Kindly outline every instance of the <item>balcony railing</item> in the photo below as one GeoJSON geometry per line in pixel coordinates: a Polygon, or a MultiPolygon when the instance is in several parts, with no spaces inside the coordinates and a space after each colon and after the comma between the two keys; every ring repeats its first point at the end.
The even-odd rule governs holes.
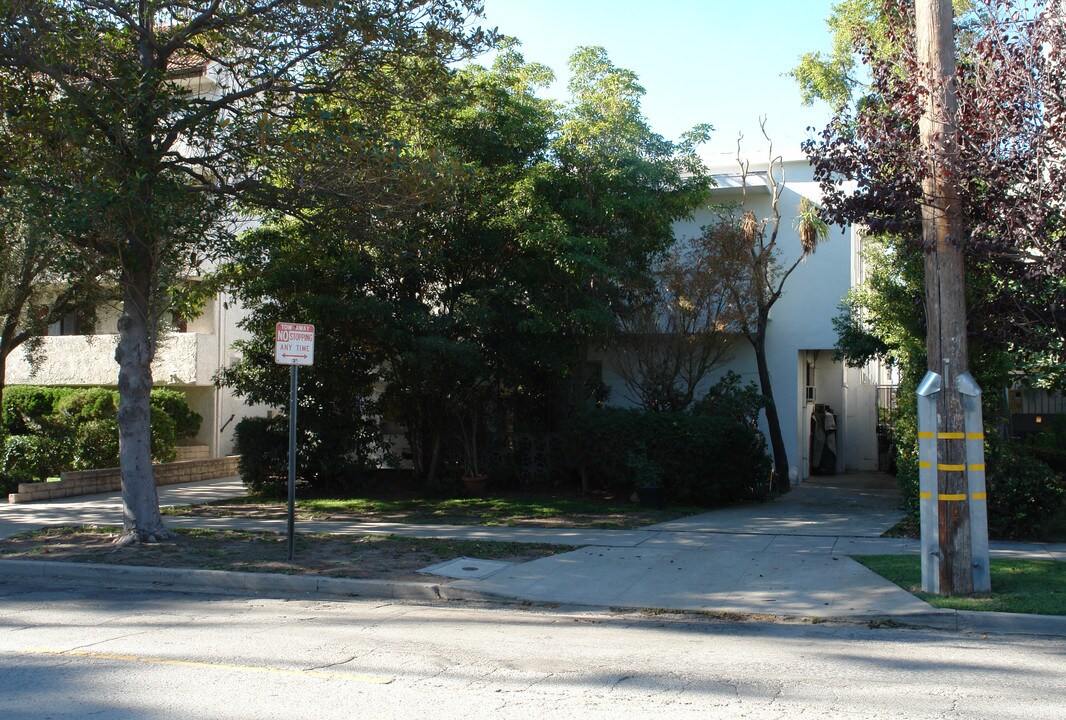
{"type": "MultiPolygon", "coordinates": [[[[17,349],[9,356],[6,371],[6,384],[71,385],[117,385],[118,369],[115,354],[118,335],[68,335],[42,337],[39,349],[33,354],[24,346],[17,349]]],[[[214,374],[218,368],[218,343],[216,335],[197,333],[167,334],[161,338],[152,367],[154,382],[159,385],[210,385],[214,374]]]]}

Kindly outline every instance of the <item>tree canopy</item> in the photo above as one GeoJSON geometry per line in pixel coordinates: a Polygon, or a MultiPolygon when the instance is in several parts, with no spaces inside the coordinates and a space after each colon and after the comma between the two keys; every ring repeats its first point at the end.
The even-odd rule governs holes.
{"type": "MultiPolygon", "coordinates": [[[[958,49],[958,155],[942,159],[961,186],[967,235],[956,240],[965,252],[969,272],[970,336],[984,346],[1012,353],[1018,366],[1049,383],[1059,379],[1066,350],[1063,307],[1066,297],[1063,204],[1060,190],[1066,170],[1066,91],[1062,70],[1066,65],[1066,29],[1060,4],[999,2],[975,2],[958,49]]],[[[929,165],[918,144],[918,120],[926,93],[936,90],[922,86],[911,39],[913,21],[909,3],[888,2],[882,11],[900,20],[882,25],[880,36],[859,32],[857,46],[871,79],[868,90],[853,108],[843,110],[807,149],[825,193],[824,212],[833,223],[863,225],[867,233],[902,242],[920,244],[920,205],[922,173],[929,165]],[[895,49],[889,56],[880,56],[881,38],[895,49]]]]}
{"type": "MultiPolygon", "coordinates": [[[[394,205],[393,187],[373,182],[379,163],[363,163],[353,176],[336,167],[325,145],[364,148],[363,158],[388,145],[373,131],[343,135],[303,132],[333,111],[320,100],[331,97],[343,116],[345,106],[358,106],[360,120],[385,118],[395,107],[417,105],[445,72],[446,62],[481,47],[490,36],[466,21],[481,9],[478,0],[390,0],[310,3],[303,0],[213,0],[138,2],[127,0],[34,0],[0,3],[0,84],[6,93],[27,99],[13,116],[25,129],[70,149],[76,173],[19,162],[20,149],[7,147],[2,154],[5,174],[17,185],[55,198],[54,229],[79,250],[101,256],[115,270],[123,304],[119,327],[119,420],[126,540],[153,540],[168,534],[159,514],[150,461],[149,418],[150,367],[168,284],[231,234],[235,199],[247,208],[282,210],[296,214],[330,196],[373,209],[394,205]]],[[[352,131],[376,126],[348,125],[352,131]]]]}
{"type": "MultiPolygon", "coordinates": [[[[485,415],[525,407],[518,422],[538,422],[529,407],[545,401],[568,371],[578,364],[589,342],[609,335],[636,279],[645,278],[653,261],[672,242],[672,222],[691,213],[705,196],[709,180],[695,156],[693,141],[671,143],[651,131],[639,110],[642,91],[631,72],[614,67],[601,48],[582,48],[574,56],[573,98],[563,105],[538,97],[537,91],[553,77],[548,68],[525,60],[513,45],[506,45],[490,69],[472,65],[452,72],[450,83],[424,113],[397,115],[392,125],[402,156],[440,168],[422,205],[403,215],[383,215],[353,233],[349,211],[314,216],[311,223],[290,229],[299,236],[314,237],[326,258],[311,291],[298,295],[285,282],[284,264],[304,262],[273,241],[277,229],[265,228],[243,242],[228,271],[268,278],[276,267],[278,282],[237,291],[252,310],[252,322],[266,322],[273,304],[295,303],[312,322],[334,298],[346,297],[350,313],[341,313],[338,332],[367,363],[349,368],[349,386],[364,388],[367,402],[378,397],[405,426],[416,472],[427,484],[458,471],[464,437],[453,430],[486,426],[485,415]],[[356,279],[342,272],[346,267],[359,271],[356,279]]],[[[238,391],[252,393],[266,353],[250,351],[229,376],[238,391]]]]}

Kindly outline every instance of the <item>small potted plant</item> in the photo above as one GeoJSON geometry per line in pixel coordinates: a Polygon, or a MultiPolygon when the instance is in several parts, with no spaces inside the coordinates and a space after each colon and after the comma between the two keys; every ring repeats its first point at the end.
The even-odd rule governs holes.
{"type": "Polygon", "coordinates": [[[642,443],[638,443],[637,447],[627,453],[626,463],[632,475],[638,500],[642,506],[657,509],[663,508],[665,499],[661,467],[648,457],[646,446],[642,443]]]}

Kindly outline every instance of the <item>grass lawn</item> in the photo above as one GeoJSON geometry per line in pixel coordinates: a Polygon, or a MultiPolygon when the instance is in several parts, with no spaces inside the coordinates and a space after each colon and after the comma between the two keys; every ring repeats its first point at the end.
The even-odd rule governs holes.
{"type": "Polygon", "coordinates": [[[1047,560],[991,559],[991,583],[993,591],[991,595],[982,597],[942,597],[921,592],[921,574],[920,557],[911,555],[879,555],[875,556],[855,556],[855,560],[937,608],[973,611],[991,611],[1053,615],[1066,615],[1066,563],[1047,560]]]}
{"type": "MultiPolygon", "coordinates": [[[[302,520],[327,519],[424,524],[511,526],[574,527],[609,529],[629,529],[666,521],[705,511],[705,507],[671,506],[658,510],[643,507],[638,504],[610,499],[591,499],[578,496],[538,495],[524,493],[465,498],[419,498],[413,494],[406,497],[368,497],[344,499],[326,498],[305,498],[297,500],[297,517],[302,520]]],[[[277,499],[248,496],[199,505],[177,506],[164,509],[164,514],[224,517],[280,517],[287,513],[285,502],[277,499]]]]}

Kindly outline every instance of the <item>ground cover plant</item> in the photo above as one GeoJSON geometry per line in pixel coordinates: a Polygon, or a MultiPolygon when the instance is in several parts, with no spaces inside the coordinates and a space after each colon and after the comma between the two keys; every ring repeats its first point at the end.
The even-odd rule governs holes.
{"type": "Polygon", "coordinates": [[[870,569],[937,608],[973,611],[989,611],[1059,615],[1066,615],[1066,563],[1048,560],[996,559],[991,560],[991,584],[993,591],[989,596],[955,597],[944,597],[921,592],[921,574],[920,557],[911,555],[856,556],[855,559],[870,569]]]}
{"type": "Polygon", "coordinates": [[[298,534],[294,544],[294,562],[287,561],[287,537],[282,533],[176,529],[174,537],[162,543],[129,545],[116,548],[114,540],[122,530],[117,527],[93,526],[45,528],[0,541],[0,559],[12,559],[102,563],[137,566],[191,568],[251,572],[318,575],[360,579],[429,580],[431,576],[419,574],[418,569],[463,556],[509,562],[524,562],[571,550],[572,546],[452,539],[399,537],[387,535],[298,534]]]}

